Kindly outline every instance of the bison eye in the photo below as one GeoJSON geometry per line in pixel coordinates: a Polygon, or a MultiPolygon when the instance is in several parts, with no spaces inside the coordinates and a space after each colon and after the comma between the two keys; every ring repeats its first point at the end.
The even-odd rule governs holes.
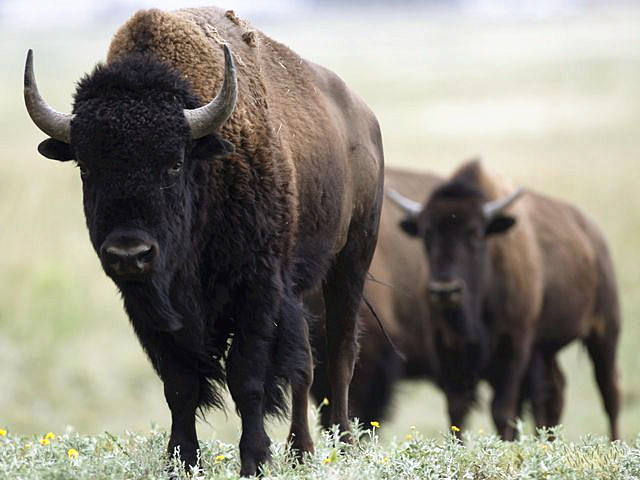
{"type": "Polygon", "coordinates": [[[173,176],[177,175],[182,171],[183,165],[183,161],[181,160],[177,161],[174,165],[169,168],[168,168],[167,172],[168,174],[173,176]]]}

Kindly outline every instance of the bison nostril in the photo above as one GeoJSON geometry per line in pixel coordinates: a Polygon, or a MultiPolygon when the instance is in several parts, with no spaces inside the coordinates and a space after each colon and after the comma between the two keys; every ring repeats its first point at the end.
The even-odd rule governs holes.
{"type": "Polygon", "coordinates": [[[445,282],[435,281],[430,282],[428,289],[431,302],[436,305],[457,305],[461,303],[463,298],[463,289],[462,282],[457,280],[446,281],[445,282]]]}
{"type": "Polygon", "coordinates": [[[103,259],[106,264],[116,266],[122,259],[122,255],[120,255],[119,249],[113,247],[109,247],[102,250],[102,255],[103,259]]]}
{"type": "Polygon", "coordinates": [[[157,249],[153,246],[148,246],[148,248],[139,252],[136,256],[135,261],[137,267],[142,271],[154,262],[155,258],[157,254],[157,249]]]}
{"type": "Polygon", "coordinates": [[[445,295],[458,294],[462,293],[462,282],[453,280],[455,281],[443,282],[438,282],[434,281],[429,283],[429,290],[431,294],[440,295],[445,295]]]}
{"type": "Polygon", "coordinates": [[[109,272],[118,276],[135,275],[145,273],[150,273],[154,267],[154,263],[158,250],[157,245],[153,242],[140,241],[139,239],[128,237],[119,237],[115,239],[109,239],[102,247],[100,251],[103,263],[109,272]]]}
{"type": "Polygon", "coordinates": [[[138,254],[137,252],[136,259],[138,262],[147,263],[152,261],[155,257],[155,248],[152,246],[144,246],[146,247],[143,251],[142,248],[138,254]]]}
{"type": "Polygon", "coordinates": [[[462,294],[459,290],[459,292],[454,292],[450,295],[449,300],[454,303],[460,303],[462,300],[462,294]]]}

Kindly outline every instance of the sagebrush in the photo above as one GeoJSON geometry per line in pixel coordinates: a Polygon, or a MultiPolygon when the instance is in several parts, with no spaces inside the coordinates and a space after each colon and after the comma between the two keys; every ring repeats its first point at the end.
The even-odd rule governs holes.
{"type": "MultiPolygon", "coordinates": [[[[576,442],[564,440],[561,430],[543,431],[535,435],[523,433],[521,427],[519,441],[505,442],[493,435],[467,434],[462,442],[451,435],[443,435],[439,438],[428,438],[413,428],[409,428],[404,438],[380,443],[376,429],[366,430],[356,426],[354,445],[344,444],[336,431],[323,433],[318,439],[315,454],[300,464],[282,442],[272,445],[273,461],[262,469],[264,478],[277,479],[461,479],[559,479],[640,479],[640,435],[634,443],[611,442],[601,437],[587,436],[576,442]]],[[[38,437],[16,436],[9,432],[0,437],[0,478],[32,480],[39,479],[151,479],[166,478],[202,480],[239,478],[239,455],[236,446],[215,440],[201,442],[201,468],[187,473],[175,459],[168,461],[165,451],[168,432],[153,428],[147,435],[141,435],[127,432],[119,437],[106,432],[96,436],[85,436],[75,433],[56,435],[51,433],[38,437]]]]}

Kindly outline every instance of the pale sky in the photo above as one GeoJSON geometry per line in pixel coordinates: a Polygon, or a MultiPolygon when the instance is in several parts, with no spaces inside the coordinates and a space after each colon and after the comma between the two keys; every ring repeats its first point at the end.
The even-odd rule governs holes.
{"type": "MultiPolygon", "coordinates": [[[[312,5],[318,10],[327,2],[335,9],[341,9],[349,5],[349,0],[325,2],[319,0],[125,0],[0,0],[0,24],[5,28],[32,29],[69,24],[71,18],[74,25],[91,25],[104,22],[121,23],[137,9],[154,7],[168,9],[216,4],[222,8],[233,9],[241,16],[253,21],[267,17],[280,20],[285,19],[289,16],[304,14],[304,9],[312,5]]],[[[572,14],[590,6],[606,6],[611,4],[638,3],[640,0],[426,0],[413,2],[414,7],[420,5],[434,7],[450,6],[463,13],[485,17],[512,18],[540,18],[572,14]]],[[[377,1],[378,6],[386,4],[392,6],[393,0],[386,2],[377,1]]],[[[361,0],[355,3],[361,8],[368,3],[361,0]]]]}

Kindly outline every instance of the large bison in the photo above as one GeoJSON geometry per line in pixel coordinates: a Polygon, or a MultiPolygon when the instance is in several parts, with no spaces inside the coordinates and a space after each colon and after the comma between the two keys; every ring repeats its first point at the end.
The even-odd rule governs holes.
{"type": "Polygon", "coordinates": [[[252,475],[269,457],[269,440],[264,428],[265,415],[286,413],[285,389],[291,384],[292,402],[290,441],[298,451],[310,452],[314,449],[307,425],[307,397],[313,374],[303,295],[321,289],[326,312],[329,375],[333,400],[330,420],[348,430],[347,395],[356,355],[355,320],[366,273],[375,247],[382,198],[383,156],[380,131],[374,114],[335,74],[302,58],[228,12],[213,7],[167,12],[152,10],[138,12],[114,35],[106,61],[78,83],[72,114],[55,112],[39,95],[34,78],[31,51],[27,58],[24,83],[25,104],[33,121],[49,138],[37,147],[46,158],[77,163],[82,178],[84,207],[89,236],[106,272],[120,289],[133,328],[161,379],[172,418],[169,453],[178,447],[186,465],[195,465],[198,446],[195,427],[196,411],[221,404],[220,387],[226,381],[242,420],[241,475],[252,475]]]}
{"type": "MultiPolygon", "coordinates": [[[[387,174],[387,178],[398,178],[388,184],[388,198],[402,208],[393,208],[387,201],[383,207],[379,244],[370,270],[377,279],[391,286],[387,288],[367,286],[365,293],[386,323],[393,339],[406,356],[406,364],[391,354],[365,305],[361,315],[366,328],[361,337],[361,351],[352,390],[352,413],[367,418],[381,413],[396,377],[419,375],[434,379],[446,394],[451,424],[462,426],[480,379],[487,379],[494,389],[492,412],[497,429],[504,438],[513,438],[512,419],[519,413],[523,399],[530,399],[537,426],[557,425],[562,410],[564,381],[555,354],[570,341],[581,338],[588,348],[609,419],[611,438],[617,438],[619,399],[615,360],[620,321],[616,282],[606,243],[597,227],[573,206],[530,191],[513,190],[509,183],[487,172],[478,161],[466,163],[445,182],[431,176],[387,174]],[[414,185],[422,180],[425,186],[421,192],[414,185]],[[405,197],[428,200],[425,205],[405,197]],[[380,401],[367,403],[375,394],[380,401]],[[412,345],[423,345],[423,351],[416,350],[412,345]]],[[[319,376],[313,390],[322,390],[319,376]]]]}

